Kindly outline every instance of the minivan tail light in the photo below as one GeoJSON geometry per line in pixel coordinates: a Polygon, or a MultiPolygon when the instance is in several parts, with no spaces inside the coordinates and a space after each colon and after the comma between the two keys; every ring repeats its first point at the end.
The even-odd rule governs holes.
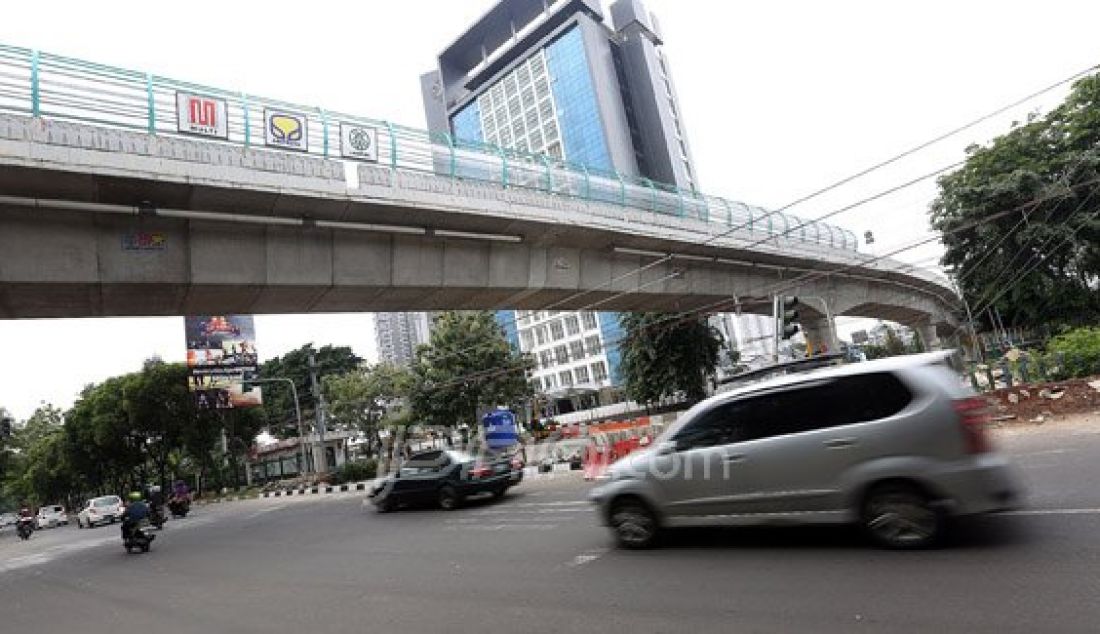
{"type": "Polygon", "coordinates": [[[470,469],[469,474],[471,479],[477,479],[486,477],[492,474],[492,468],[487,465],[476,465],[470,469]]]}
{"type": "Polygon", "coordinates": [[[988,404],[979,396],[954,401],[954,406],[966,446],[967,454],[978,454],[992,451],[992,446],[986,429],[989,423],[988,404]]]}

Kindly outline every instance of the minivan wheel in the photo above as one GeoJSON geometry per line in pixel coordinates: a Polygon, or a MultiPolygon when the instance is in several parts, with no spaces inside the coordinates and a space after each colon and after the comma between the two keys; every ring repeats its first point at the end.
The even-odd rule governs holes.
{"type": "Polygon", "coordinates": [[[885,547],[896,549],[916,549],[925,548],[937,543],[945,531],[946,519],[942,511],[932,504],[932,500],[915,486],[904,484],[888,484],[877,487],[868,495],[863,508],[862,521],[863,526],[874,540],[885,547]]]}
{"type": "Polygon", "coordinates": [[[613,506],[610,516],[610,524],[619,545],[629,549],[641,549],[648,548],[654,545],[656,541],[659,527],[656,515],[644,504],[637,500],[629,499],[617,503],[613,506]]]}

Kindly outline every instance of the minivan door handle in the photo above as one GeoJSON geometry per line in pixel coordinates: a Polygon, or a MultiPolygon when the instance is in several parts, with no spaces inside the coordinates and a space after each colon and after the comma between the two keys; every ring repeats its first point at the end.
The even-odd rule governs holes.
{"type": "Polygon", "coordinates": [[[724,458],[725,462],[743,462],[745,458],[745,454],[726,454],[724,458]]]}
{"type": "Polygon", "coordinates": [[[828,440],[823,443],[826,448],[834,449],[845,448],[853,446],[857,443],[857,438],[839,438],[837,439],[832,439],[828,440]]]}

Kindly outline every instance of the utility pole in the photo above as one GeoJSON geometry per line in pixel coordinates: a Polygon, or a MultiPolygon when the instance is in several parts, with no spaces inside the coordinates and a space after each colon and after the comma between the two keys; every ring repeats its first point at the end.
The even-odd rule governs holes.
{"type": "Polygon", "coordinates": [[[315,410],[316,420],[320,449],[320,465],[315,467],[315,471],[320,474],[324,474],[328,472],[327,457],[327,453],[325,445],[325,407],[324,396],[320,388],[320,384],[318,380],[318,367],[316,363],[315,355],[311,352],[308,358],[308,363],[310,375],[312,393],[315,399],[316,406],[315,410]]]}

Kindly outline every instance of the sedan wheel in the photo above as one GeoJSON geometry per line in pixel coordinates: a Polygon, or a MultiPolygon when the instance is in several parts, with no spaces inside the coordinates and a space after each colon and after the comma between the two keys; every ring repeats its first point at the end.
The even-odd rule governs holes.
{"type": "Polygon", "coordinates": [[[438,501],[441,508],[448,511],[456,509],[459,505],[460,500],[458,494],[452,486],[447,485],[440,489],[438,501]]]}
{"type": "Polygon", "coordinates": [[[947,521],[942,512],[933,506],[927,496],[914,487],[906,485],[889,485],[873,490],[864,506],[862,523],[864,527],[877,542],[889,548],[900,549],[920,549],[933,545],[941,538],[947,521]]]}
{"type": "Polygon", "coordinates": [[[631,549],[641,549],[651,547],[656,541],[659,526],[656,517],[652,511],[642,503],[632,500],[618,503],[613,508],[610,519],[610,523],[620,546],[631,549]]]}

